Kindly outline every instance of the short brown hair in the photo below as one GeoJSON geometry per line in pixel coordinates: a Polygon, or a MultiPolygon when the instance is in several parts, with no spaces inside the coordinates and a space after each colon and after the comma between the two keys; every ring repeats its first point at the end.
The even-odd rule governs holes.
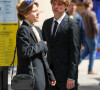
{"type": "Polygon", "coordinates": [[[85,8],[88,8],[90,2],[92,2],[92,0],[85,0],[83,1],[85,8]]]}
{"type": "Polygon", "coordinates": [[[65,6],[69,6],[71,1],[72,0],[51,0],[51,5],[52,3],[52,2],[57,1],[63,2],[65,5],[65,6]]]}
{"type": "Polygon", "coordinates": [[[39,4],[36,2],[32,2],[28,5],[27,6],[26,1],[21,2],[23,3],[17,4],[16,8],[18,12],[17,15],[19,20],[24,20],[26,18],[23,16],[29,14],[32,10],[34,3],[38,8],[39,4]]]}

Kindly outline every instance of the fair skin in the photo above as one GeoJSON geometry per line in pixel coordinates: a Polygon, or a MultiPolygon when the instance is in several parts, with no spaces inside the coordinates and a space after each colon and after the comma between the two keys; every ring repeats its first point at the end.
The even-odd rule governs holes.
{"type": "Polygon", "coordinates": [[[38,22],[39,20],[39,15],[38,8],[34,3],[32,10],[29,14],[24,15],[24,16],[32,25],[34,22],[38,22]]]}
{"type": "Polygon", "coordinates": [[[92,0],[89,4],[89,7],[88,7],[91,11],[93,8],[93,3],[92,0]]]}
{"type": "MultiPolygon", "coordinates": [[[[63,17],[64,12],[65,14],[65,9],[67,8],[63,2],[55,1],[53,2],[52,3],[52,10],[54,14],[54,16],[56,19],[57,21],[62,15],[63,17]]],[[[69,79],[67,79],[66,86],[67,89],[69,90],[75,87],[75,80],[69,79]]]]}
{"type": "Polygon", "coordinates": [[[53,81],[49,81],[49,82],[51,86],[55,86],[56,82],[55,80],[53,81]]]}
{"type": "Polygon", "coordinates": [[[57,1],[53,1],[55,2],[52,2],[52,10],[54,14],[54,16],[56,19],[56,20],[60,18],[62,15],[63,17],[63,15],[65,11],[66,6],[61,2],[57,1]]]}
{"type": "MultiPolygon", "coordinates": [[[[29,14],[23,16],[32,24],[35,22],[38,22],[39,20],[39,15],[38,8],[34,3],[32,10],[29,14]]],[[[55,86],[56,82],[55,80],[54,81],[50,81],[48,82],[52,85],[50,86],[55,86]]]]}
{"type": "Polygon", "coordinates": [[[71,2],[70,6],[69,7],[69,11],[68,11],[70,15],[73,15],[77,8],[77,4],[75,2],[71,2]]]}

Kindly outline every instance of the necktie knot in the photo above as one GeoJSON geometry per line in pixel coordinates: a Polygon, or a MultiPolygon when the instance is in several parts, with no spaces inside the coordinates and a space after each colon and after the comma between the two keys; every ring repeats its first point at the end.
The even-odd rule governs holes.
{"type": "Polygon", "coordinates": [[[55,19],[55,22],[54,20],[56,26],[58,23],[55,19]]]}

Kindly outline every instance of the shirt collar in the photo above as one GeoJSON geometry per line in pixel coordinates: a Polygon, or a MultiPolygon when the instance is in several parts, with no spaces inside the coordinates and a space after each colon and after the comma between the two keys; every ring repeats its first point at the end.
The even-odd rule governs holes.
{"type": "Polygon", "coordinates": [[[58,23],[59,25],[65,16],[66,14],[65,12],[62,17],[60,17],[57,21],[54,16],[53,22],[56,20],[58,23]]]}
{"type": "Polygon", "coordinates": [[[31,24],[27,19],[23,20],[31,27],[35,26],[33,25],[35,24],[31,24]]]}

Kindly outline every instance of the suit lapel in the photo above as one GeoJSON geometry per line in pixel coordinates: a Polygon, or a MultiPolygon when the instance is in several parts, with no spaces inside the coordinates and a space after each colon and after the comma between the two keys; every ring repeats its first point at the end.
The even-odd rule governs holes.
{"type": "Polygon", "coordinates": [[[29,30],[30,30],[31,34],[30,34],[34,41],[37,42],[37,40],[33,32],[31,27],[30,27],[24,20],[22,25],[26,25],[29,30]]]}
{"type": "Polygon", "coordinates": [[[37,40],[32,30],[32,28],[30,28],[31,30],[31,36],[36,43],[37,41],[37,40]]]}
{"type": "Polygon", "coordinates": [[[42,35],[42,34],[39,29],[40,28],[35,27],[39,34],[41,40],[43,40],[42,35]]]}
{"type": "MultiPolygon", "coordinates": [[[[41,40],[43,40],[42,35],[42,34],[39,29],[39,27],[38,29],[35,25],[35,27],[39,35],[41,40]]],[[[34,32],[31,30],[33,34],[32,35],[33,39],[34,37],[35,42],[38,42],[35,35],[34,36],[34,32]]]]}
{"type": "Polygon", "coordinates": [[[68,15],[66,14],[64,18],[61,22],[58,28],[55,38],[55,43],[58,39],[59,38],[60,38],[61,33],[59,32],[63,32],[67,24],[66,23],[68,20],[68,15]]]}

